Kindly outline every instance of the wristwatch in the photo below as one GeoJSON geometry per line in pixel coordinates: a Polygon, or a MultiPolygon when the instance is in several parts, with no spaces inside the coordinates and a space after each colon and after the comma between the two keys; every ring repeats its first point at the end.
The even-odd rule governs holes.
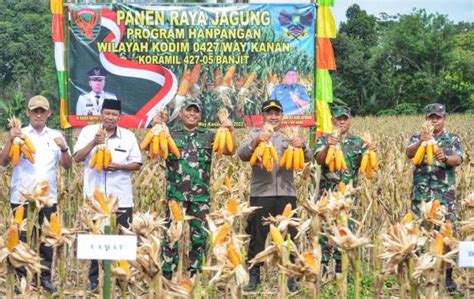
{"type": "Polygon", "coordinates": [[[61,152],[64,153],[68,151],[70,149],[67,147],[64,149],[60,149],[61,152]]]}
{"type": "Polygon", "coordinates": [[[448,156],[445,156],[443,162],[444,163],[446,163],[448,159],[448,156]]]}

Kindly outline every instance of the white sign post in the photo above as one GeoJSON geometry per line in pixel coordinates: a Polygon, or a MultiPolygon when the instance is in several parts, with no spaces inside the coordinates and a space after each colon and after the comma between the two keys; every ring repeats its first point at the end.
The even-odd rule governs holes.
{"type": "Polygon", "coordinates": [[[137,237],[128,235],[101,235],[79,234],[77,238],[77,259],[98,260],[136,260],[137,242],[137,237]]]}
{"type": "Polygon", "coordinates": [[[459,267],[472,268],[474,267],[474,241],[461,241],[459,244],[459,254],[458,265],[459,267]]]}

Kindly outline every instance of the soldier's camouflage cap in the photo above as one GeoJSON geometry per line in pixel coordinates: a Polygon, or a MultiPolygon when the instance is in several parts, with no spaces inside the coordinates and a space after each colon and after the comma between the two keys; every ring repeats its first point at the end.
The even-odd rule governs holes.
{"type": "Polygon", "coordinates": [[[202,107],[200,102],[196,100],[193,100],[189,99],[185,101],[183,107],[184,108],[186,109],[192,106],[195,106],[198,110],[200,112],[202,111],[202,107]]]}
{"type": "Polygon", "coordinates": [[[352,116],[351,113],[351,108],[347,106],[333,106],[331,110],[333,116],[336,117],[342,116],[344,115],[350,118],[352,116]]]}
{"type": "Polygon", "coordinates": [[[445,116],[446,114],[446,110],[444,105],[439,103],[433,103],[426,106],[425,109],[426,116],[429,116],[435,114],[439,116],[445,116]]]}

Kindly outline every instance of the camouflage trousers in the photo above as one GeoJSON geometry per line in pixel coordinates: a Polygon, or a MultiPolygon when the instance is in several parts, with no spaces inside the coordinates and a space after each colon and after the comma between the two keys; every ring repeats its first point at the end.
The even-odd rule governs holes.
{"type": "MultiPolygon", "coordinates": [[[[208,213],[210,208],[208,202],[183,202],[182,204],[186,211],[186,215],[196,217],[188,222],[190,229],[190,239],[191,245],[188,253],[187,265],[184,264],[189,272],[196,272],[200,270],[207,251],[207,246],[208,232],[204,229],[205,223],[205,217],[208,213]]],[[[179,264],[178,243],[177,241],[172,248],[169,243],[167,234],[165,233],[162,250],[162,272],[171,272],[175,271],[179,264]]],[[[169,217],[169,209],[167,212],[168,221],[167,226],[168,228],[172,220],[169,217]]]]}
{"type": "Polygon", "coordinates": [[[451,188],[447,190],[443,190],[439,188],[432,188],[424,184],[415,184],[413,188],[413,192],[411,206],[413,213],[419,217],[420,215],[420,205],[422,201],[429,202],[434,200],[438,200],[441,205],[445,207],[448,213],[446,216],[446,220],[451,220],[453,223],[456,219],[455,214],[455,189],[451,188]]]}

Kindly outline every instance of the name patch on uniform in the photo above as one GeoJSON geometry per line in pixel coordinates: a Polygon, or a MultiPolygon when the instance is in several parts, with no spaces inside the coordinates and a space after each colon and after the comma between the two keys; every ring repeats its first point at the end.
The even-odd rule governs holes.
{"type": "Polygon", "coordinates": [[[116,151],[123,152],[124,152],[125,154],[126,150],[118,148],[113,149],[116,151]]]}

